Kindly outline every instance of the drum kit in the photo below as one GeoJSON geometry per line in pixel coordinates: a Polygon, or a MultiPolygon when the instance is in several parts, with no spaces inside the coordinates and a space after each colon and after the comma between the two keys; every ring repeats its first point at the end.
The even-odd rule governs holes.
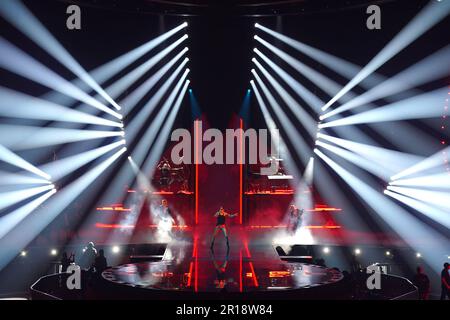
{"type": "Polygon", "coordinates": [[[167,159],[163,159],[158,165],[157,167],[159,175],[156,180],[157,184],[160,186],[161,190],[168,191],[187,191],[188,189],[189,171],[187,166],[176,167],[172,167],[167,159]],[[177,188],[179,190],[173,190],[177,188]]]}

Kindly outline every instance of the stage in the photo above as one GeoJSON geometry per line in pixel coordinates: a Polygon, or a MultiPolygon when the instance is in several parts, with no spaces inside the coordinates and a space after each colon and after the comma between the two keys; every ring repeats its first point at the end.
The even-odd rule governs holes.
{"type": "Polygon", "coordinates": [[[344,299],[348,300],[422,298],[450,294],[450,160],[450,98],[449,75],[450,47],[448,43],[450,0],[272,0],[234,0],[229,3],[204,0],[114,0],[6,0],[0,4],[0,296],[18,292],[36,299],[155,299],[241,299],[344,299]]]}
{"type": "Polygon", "coordinates": [[[105,279],[119,285],[124,285],[139,288],[177,292],[185,291],[202,293],[209,292],[259,292],[297,290],[336,283],[342,279],[341,272],[309,264],[295,263],[288,263],[281,260],[274,247],[269,243],[264,244],[260,242],[254,245],[250,242],[239,227],[234,227],[231,232],[230,247],[228,251],[224,239],[217,239],[213,251],[210,247],[210,239],[207,232],[189,241],[175,241],[169,244],[166,249],[161,261],[153,262],[143,262],[121,265],[104,271],[102,275],[105,279]]]}

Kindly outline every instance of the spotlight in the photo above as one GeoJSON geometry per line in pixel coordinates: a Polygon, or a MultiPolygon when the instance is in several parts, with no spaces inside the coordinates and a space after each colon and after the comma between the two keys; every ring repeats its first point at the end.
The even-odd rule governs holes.
{"type": "Polygon", "coordinates": [[[385,252],[386,256],[390,256],[391,254],[391,252],[389,251],[387,251],[385,252]]]}
{"type": "Polygon", "coordinates": [[[123,131],[121,131],[120,134],[120,136],[124,137],[125,136],[125,132],[123,131]]]}
{"type": "Polygon", "coordinates": [[[260,25],[257,23],[255,23],[254,26],[256,28],[258,28],[260,25]]]}
{"type": "Polygon", "coordinates": [[[185,21],[182,25],[182,27],[187,27],[188,25],[187,21],[186,23],[185,21]]]}
{"type": "Polygon", "coordinates": [[[20,255],[21,257],[25,257],[27,254],[27,252],[25,251],[21,251],[20,255]]]}
{"type": "Polygon", "coordinates": [[[254,80],[250,80],[250,83],[253,84],[254,84],[254,80]]]}
{"type": "Polygon", "coordinates": [[[59,253],[58,252],[56,249],[51,249],[50,254],[50,255],[55,256],[59,253]]]}
{"type": "Polygon", "coordinates": [[[256,61],[256,58],[252,58],[251,61],[254,62],[256,61]]]}
{"type": "Polygon", "coordinates": [[[419,258],[421,258],[421,253],[417,252],[419,253],[416,253],[416,257],[419,258]]]}
{"type": "Polygon", "coordinates": [[[112,248],[112,252],[115,254],[119,253],[120,251],[120,247],[118,246],[113,246],[112,248]]]}
{"type": "Polygon", "coordinates": [[[185,36],[184,34],[185,38],[189,38],[189,37],[186,33],[185,36]]]}
{"type": "Polygon", "coordinates": [[[132,161],[132,160],[131,156],[128,156],[128,160],[132,161]]]}
{"type": "Polygon", "coordinates": [[[255,69],[251,69],[251,72],[254,73],[255,71],[255,69]]]}
{"type": "Polygon", "coordinates": [[[323,253],[328,254],[330,251],[329,247],[324,247],[323,249],[323,253]]]}
{"type": "Polygon", "coordinates": [[[361,250],[358,248],[357,247],[354,251],[355,255],[360,255],[361,254],[361,250]]]}

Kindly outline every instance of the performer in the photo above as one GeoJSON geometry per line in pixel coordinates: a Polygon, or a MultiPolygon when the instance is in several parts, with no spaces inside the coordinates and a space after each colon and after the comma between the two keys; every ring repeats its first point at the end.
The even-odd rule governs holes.
{"type": "Polygon", "coordinates": [[[289,215],[288,228],[288,232],[294,235],[299,225],[301,225],[301,218],[304,212],[304,210],[302,209],[298,209],[295,205],[291,204],[289,208],[289,215]]]}
{"type": "Polygon", "coordinates": [[[218,232],[222,231],[226,239],[227,245],[228,250],[229,248],[229,240],[227,230],[225,223],[226,217],[228,217],[232,218],[237,216],[239,214],[230,214],[226,212],[225,211],[221,206],[219,210],[215,213],[214,217],[217,217],[217,221],[215,229],[213,235],[211,245],[211,250],[213,250],[216,234],[217,236],[218,232]]]}
{"type": "Polygon", "coordinates": [[[158,225],[158,229],[166,232],[172,235],[172,227],[175,222],[171,214],[171,211],[168,205],[168,203],[166,199],[162,199],[161,204],[158,209],[157,215],[159,220],[158,225]]]}

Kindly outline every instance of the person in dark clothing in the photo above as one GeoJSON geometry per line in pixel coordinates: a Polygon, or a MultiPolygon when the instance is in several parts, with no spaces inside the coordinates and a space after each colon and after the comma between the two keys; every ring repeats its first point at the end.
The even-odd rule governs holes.
{"type": "Polygon", "coordinates": [[[423,268],[419,266],[417,268],[417,272],[414,277],[412,281],[414,285],[418,288],[419,295],[419,299],[422,300],[428,300],[428,299],[430,292],[430,281],[427,275],[423,272],[423,268]]]}
{"type": "Polygon", "coordinates": [[[62,254],[61,263],[61,272],[66,272],[70,264],[74,263],[74,261],[75,257],[73,253],[68,258],[67,252],[63,252],[62,254]]]}
{"type": "Polygon", "coordinates": [[[440,300],[445,300],[446,298],[450,299],[450,264],[448,263],[444,263],[444,268],[441,273],[441,289],[442,287],[441,296],[440,300]]]}
{"type": "Polygon", "coordinates": [[[213,249],[215,240],[215,238],[220,231],[222,231],[226,239],[227,245],[228,250],[229,248],[229,240],[226,225],[225,226],[226,217],[228,217],[232,218],[237,216],[239,214],[230,214],[224,211],[223,207],[220,207],[219,211],[216,212],[214,216],[215,217],[217,218],[217,221],[215,229],[213,235],[210,248],[213,249]]]}
{"type": "Polygon", "coordinates": [[[301,219],[304,212],[303,208],[301,210],[294,205],[292,203],[289,208],[289,212],[288,231],[291,234],[295,234],[295,233],[300,224],[301,226],[301,219]]]}
{"type": "Polygon", "coordinates": [[[104,250],[100,248],[99,253],[95,259],[94,266],[97,273],[100,274],[107,268],[107,262],[106,258],[104,254],[104,250]]]}
{"type": "Polygon", "coordinates": [[[85,270],[89,270],[92,268],[94,261],[95,263],[95,258],[97,255],[97,251],[95,247],[93,242],[89,242],[87,246],[83,249],[83,254],[80,261],[80,267],[85,270]]]}

